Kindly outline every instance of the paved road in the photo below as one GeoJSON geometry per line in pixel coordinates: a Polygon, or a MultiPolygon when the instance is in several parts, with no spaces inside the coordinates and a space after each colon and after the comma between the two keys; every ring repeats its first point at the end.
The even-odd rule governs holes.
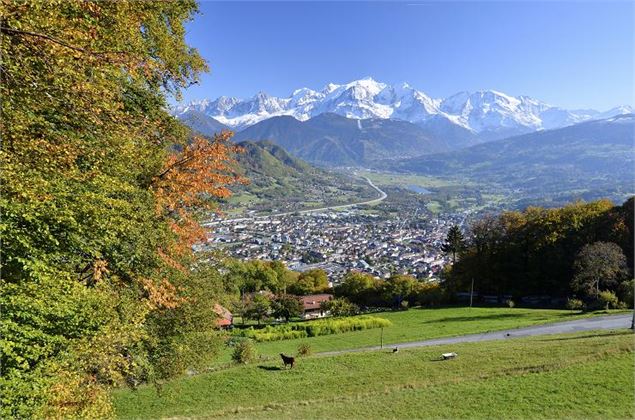
{"type": "Polygon", "coordinates": [[[379,197],[374,199],[362,202],[358,202],[342,205],[324,207],[312,209],[279,213],[266,215],[247,217],[233,219],[229,219],[213,222],[204,223],[203,226],[207,227],[230,222],[242,221],[267,218],[279,216],[286,216],[294,214],[302,214],[320,212],[327,210],[338,210],[357,206],[375,204],[381,202],[387,197],[386,193],[375,185],[369,178],[362,176],[368,183],[372,187],[379,193],[379,197]]]}
{"type": "MultiPolygon", "coordinates": [[[[569,321],[553,323],[486,333],[475,334],[402,343],[385,345],[384,348],[390,348],[394,347],[405,348],[411,348],[460,343],[510,339],[522,337],[567,333],[596,330],[609,330],[630,328],[632,319],[632,313],[618,315],[600,316],[569,321]]],[[[369,347],[329,352],[319,353],[321,355],[335,355],[344,353],[379,350],[380,346],[369,347]]]]}

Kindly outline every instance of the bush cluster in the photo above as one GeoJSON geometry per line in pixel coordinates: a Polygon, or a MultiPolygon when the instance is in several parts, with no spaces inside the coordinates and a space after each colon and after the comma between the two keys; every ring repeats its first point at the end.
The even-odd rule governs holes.
{"type": "Polygon", "coordinates": [[[328,335],[390,326],[391,322],[382,318],[371,316],[356,316],[356,317],[329,319],[272,326],[271,325],[261,329],[255,329],[251,328],[239,330],[235,330],[234,334],[249,338],[259,342],[272,341],[328,335]]]}
{"type": "Polygon", "coordinates": [[[257,354],[256,349],[252,341],[253,340],[242,340],[236,344],[232,353],[232,360],[237,363],[244,364],[248,363],[252,361],[256,358],[257,354]]]}
{"type": "Polygon", "coordinates": [[[298,355],[301,356],[307,356],[311,354],[312,353],[312,349],[310,344],[305,342],[303,343],[301,343],[298,347],[298,355]]]}
{"type": "Polygon", "coordinates": [[[582,300],[573,298],[569,298],[566,304],[566,308],[570,310],[583,310],[585,307],[584,303],[582,300]]]}

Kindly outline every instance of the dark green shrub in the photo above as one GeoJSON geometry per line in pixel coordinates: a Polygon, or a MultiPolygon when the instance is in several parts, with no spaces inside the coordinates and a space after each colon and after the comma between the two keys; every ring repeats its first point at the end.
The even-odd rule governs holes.
{"type": "Polygon", "coordinates": [[[624,282],[620,283],[618,290],[620,294],[618,294],[620,301],[624,302],[628,307],[633,308],[634,302],[635,280],[624,281],[624,282]]]}

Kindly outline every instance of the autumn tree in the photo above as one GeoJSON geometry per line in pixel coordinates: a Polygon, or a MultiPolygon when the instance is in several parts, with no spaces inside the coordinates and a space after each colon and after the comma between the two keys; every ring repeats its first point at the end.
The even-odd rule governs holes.
{"type": "MultiPolygon", "coordinates": [[[[207,70],[203,58],[184,42],[185,24],[196,12],[195,1],[83,1],[45,2],[28,0],[18,2],[4,1],[0,10],[0,99],[3,113],[0,188],[1,231],[3,236],[1,294],[3,347],[0,415],[4,418],[55,417],[105,417],[111,415],[108,387],[147,380],[165,364],[171,349],[179,348],[179,360],[161,374],[164,378],[195,362],[190,356],[197,351],[194,325],[205,325],[205,315],[194,322],[195,313],[209,309],[200,300],[209,285],[193,278],[191,244],[204,237],[196,218],[213,204],[214,198],[228,196],[227,183],[239,180],[232,171],[230,133],[224,133],[211,140],[191,139],[186,129],[167,112],[166,96],[179,96],[180,90],[197,81],[199,72],[207,70]]],[[[198,345],[215,340],[206,330],[199,337],[198,345]]]]}

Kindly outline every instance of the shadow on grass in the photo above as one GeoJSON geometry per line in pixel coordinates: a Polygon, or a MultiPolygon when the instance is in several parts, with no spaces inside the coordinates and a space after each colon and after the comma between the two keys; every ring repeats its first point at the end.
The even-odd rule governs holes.
{"type": "Polygon", "coordinates": [[[263,370],[270,371],[279,371],[284,370],[280,367],[276,366],[274,366],[258,365],[258,368],[263,370]]]}
{"type": "Polygon", "coordinates": [[[632,330],[625,331],[623,330],[610,330],[607,332],[599,332],[583,335],[578,335],[571,337],[546,338],[539,340],[545,342],[558,341],[562,341],[575,340],[587,338],[602,337],[618,336],[630,333],[632,330]]]}
{"type": "Polygon", "coordinates": [[[510,313],[508,314],[492,314],[488,315],[466,316],[461,316],[449,317],[441,318],[423,322],[426,323],[453,322],[473,321],[494,320],[500,320],[516,318],[518,319],[523,318],[528,315],[524,313],[510,313]]]}

